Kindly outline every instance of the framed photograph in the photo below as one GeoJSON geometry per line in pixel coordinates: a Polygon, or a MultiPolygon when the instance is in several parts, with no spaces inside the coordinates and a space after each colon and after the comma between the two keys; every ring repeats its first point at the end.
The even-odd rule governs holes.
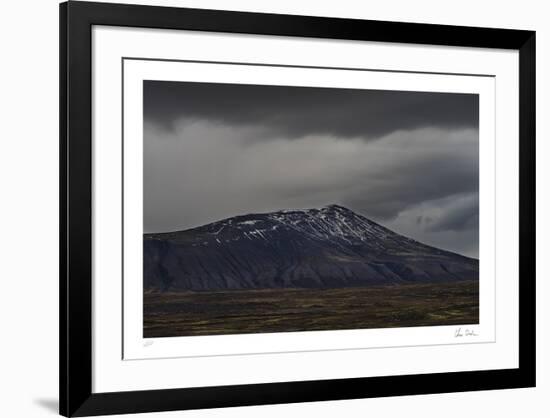
{"type": "Polygon", "coordinates": [[[525,31],[68,1],[60,5],[60,255],[60,414],[79,416],[527,387],[535,386],[535,32],[525,31]]]}

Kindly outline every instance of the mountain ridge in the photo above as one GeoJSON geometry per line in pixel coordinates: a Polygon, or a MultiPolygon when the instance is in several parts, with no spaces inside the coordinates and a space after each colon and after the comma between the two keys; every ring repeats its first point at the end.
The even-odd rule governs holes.
{"type": "Polygon", "coordinates": [[[258,288],[305,287],[322,288],[379,285],[418,282],[436,282],[478,279],[478,260],[430,246],[399,234],[341,205],[333,204],[319,208],[239,215],[182,231],[144,234],[144,288],[148,290],[218,290],[258,288]]]}

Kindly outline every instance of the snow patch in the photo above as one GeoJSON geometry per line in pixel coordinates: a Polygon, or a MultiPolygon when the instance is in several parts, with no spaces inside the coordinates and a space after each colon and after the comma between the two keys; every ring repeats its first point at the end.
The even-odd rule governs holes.
{"type": "Polygon", "coordinates": [[[245,225],[254,225],[259,222],[261,221],[258,220],[248,220],[240,222],[240,224],[245,225]]]}

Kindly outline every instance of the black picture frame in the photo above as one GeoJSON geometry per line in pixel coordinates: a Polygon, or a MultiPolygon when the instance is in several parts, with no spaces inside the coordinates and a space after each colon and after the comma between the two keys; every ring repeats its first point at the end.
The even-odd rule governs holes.
{"type": "Polygon", "coordinates": [[[532,387],[536,384],[535,360],[535,31],[466,27],[268,14],[84,2],[67,2],[60,4],[60,307],[60,413],[65,416],[82,416],[300,402],[511,388],[532,387]],[[510,369],[275,383],[106,393],[92,393],[92,100],[91,37],[93,25],[173,29],[271,35],[508,49],[519,51],[519,149],[520,179],[519,235],[520,239],[519,294],[519,368],[510,369]]]}

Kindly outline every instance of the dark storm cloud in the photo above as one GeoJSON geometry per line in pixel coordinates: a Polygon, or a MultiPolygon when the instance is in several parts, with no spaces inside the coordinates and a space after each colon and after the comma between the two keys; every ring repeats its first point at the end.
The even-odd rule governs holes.
{"type": "Polygon", "coordinates": [[[451,195],[435,200],[426,201],[409,207],[400,212],[399,217],[385,224],[390,228],[401,231],[405,235],[411,236],[420,241],[437,247],[446,249],[474,257],[478,257],[479,233],[479,197],[477,191],[451,195]]]}
{"type": "Polygon", "coordinates": [[[254,125],[262,127],[266,135],[283,135],[288,138],[298,138],[305,135],[318,134],[334,135],[340,137],[360,137],[364,139],[376,138],[398,130],[407,130],[428,127],[453,128],[473,128],[478,126],[478,101],[476,95],[466,94],[369,90],[276,86],[270,86],[154,81],[144,81],[144,114],[147,121],[169,128],[173,128],[173,122],[183,117],[189,120],[203,119],[224,124],[246,126],[254,125]]]}
{"type": "Polygon", "coordinates": [[[383,181],[361,183],[363,187],[356,189],[353,196],[344,200],[345,205],[364,208],[371,216],[383,221],[393,219],[405,208],[425,202],[478,189],[478,171],[477,162],[467,158],[462,158],[455,156],[453,163],[439,153],[435,153],[413,161],[409,154],[405,160],[388,161],[387,170],[381,173],[384,177],[383,181]]]}
{"type": "Polygon", "coordinates": [[[342,204],[398,232],[434,246],[477,257],[479,200],[478,185],[478,95],[234,85],[188,83],[144,82],[144,227],[145,233],[185,229],[242,213],[265,212],[281,209],[317,207],[333,203],[342,204]]]}
{"type": "Polygon", "coordinates": [[[474,229],[477,230],[479,225],[479,204],[477,195],[472,195],[468,198],[462,200],[446,211],[445,217],[442,218],[435,222],[430,222],[427,228],[428,231],[440,232],[441,231],[457,231],[474,229]]]}

